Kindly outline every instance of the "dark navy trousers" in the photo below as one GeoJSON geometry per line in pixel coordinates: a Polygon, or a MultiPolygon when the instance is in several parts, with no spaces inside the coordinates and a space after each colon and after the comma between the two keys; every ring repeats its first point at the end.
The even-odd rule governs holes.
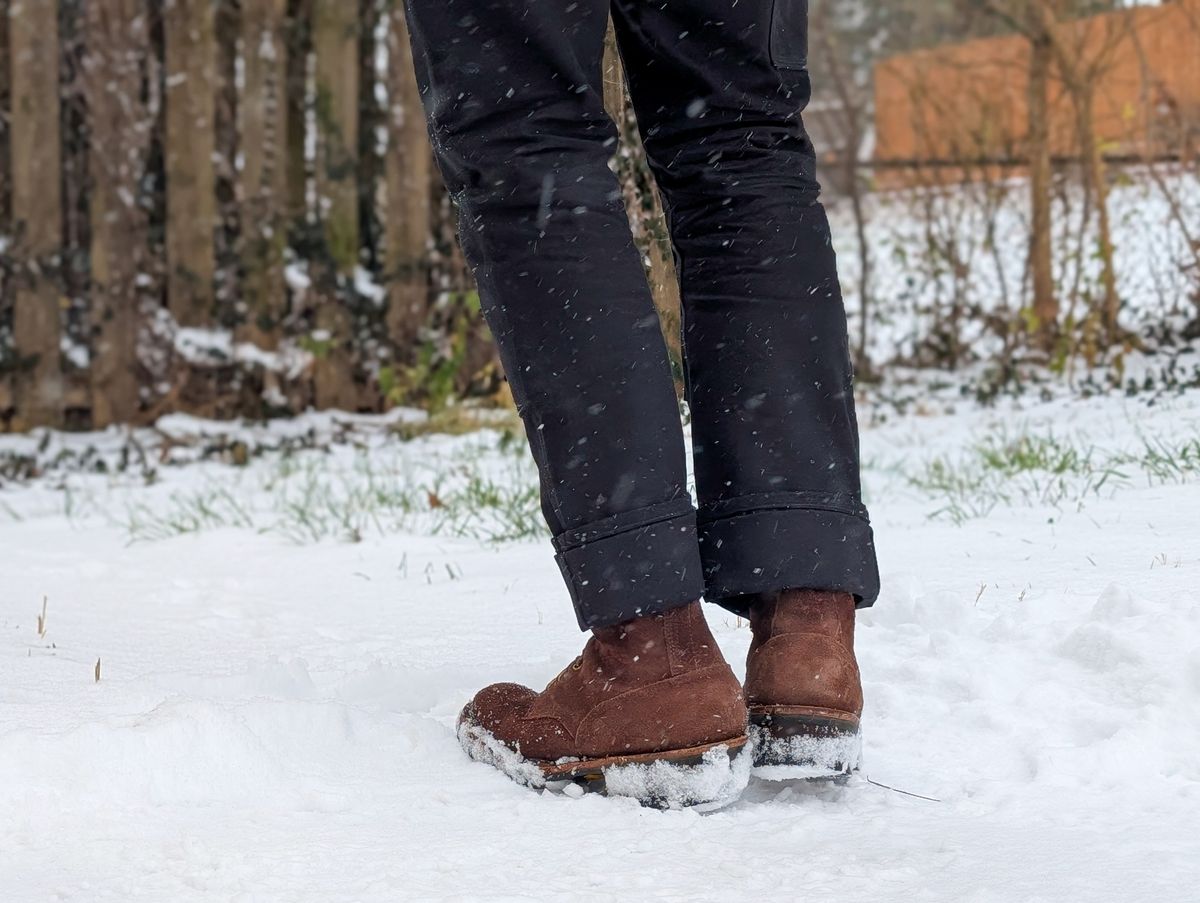
{"type": "Polygon", "coordinates": [[[879,593],[872,529],[861,499],[858,444],[846,323],[826,213],[818,201],[815,156],[800,115],[810,96],[807,69],[807,0],[406,0],[419,80],[438,163],[459,210],[461,239],[539,468],[544,512],[581,627],[606,626],[704,598],[741,613],[755,594],[792,587],[847,591],[869,606],[879,593]],[[686,394],[690,410],[698,510],[686,486],[685,442],[664,340],[610,161],[618,135],[603,106],[602,55],[609,13],[613,16],[641,134],[666,208],[681,281],[686,394]]]}

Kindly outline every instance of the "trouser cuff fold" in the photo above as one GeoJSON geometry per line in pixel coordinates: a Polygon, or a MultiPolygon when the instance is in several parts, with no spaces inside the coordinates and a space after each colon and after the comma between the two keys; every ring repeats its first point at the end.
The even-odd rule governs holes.
{"type": "Polygon", "coordinates": [[[688,499],[611,517],[579,529],[565,532],[554,539],[556,558],[569,589],[581,629],[610,626],[638,617],[655,614],[696,601],[704,594],[703,573],[698,547],[696,513],[688,499]]]}
{"type": "Polygon", "coordinates": [[[705,599],[744,616],[751,600],[742,597],[794,588],[824,590],[853,593],[860,608],[872,606],[879,594],[880,584],[872,531],[866,516],[823,509],[798,507],[749,510],[708,519],[702,511],[698,537],[706,582],[705,599]]]}

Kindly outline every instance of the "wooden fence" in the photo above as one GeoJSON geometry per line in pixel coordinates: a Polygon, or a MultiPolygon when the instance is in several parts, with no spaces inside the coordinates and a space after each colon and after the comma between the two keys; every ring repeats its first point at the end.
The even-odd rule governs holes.
{"type": "Polygon", "coordinates": [[[216,416],[301,410],[310,405],[373,411],[434,392],[497,384],[495,360],[453,232],[453,213],[434,174],[400,0],[0,0],[0,352],[0,430],[138,422],[179,408],[216,416]]]}

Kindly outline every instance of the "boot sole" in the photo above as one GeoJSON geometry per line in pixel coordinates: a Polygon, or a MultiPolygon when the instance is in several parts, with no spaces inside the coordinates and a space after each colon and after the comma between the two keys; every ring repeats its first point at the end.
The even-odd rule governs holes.
{"type": "Polygon", "coordinates": [[[861,767],[862,751],[859,719],[848,713],[814,707],[792,706],[753,706],[750,711],[750,732],[754,743],[753,776],[767,780],[831,780],[842,784],[861,767]]]}
{"type": "Polygon", "coordinates": [[[707,811],[723,807],[737,800],[748,783],[752,761],[749,735],[691,748],[644,754],[563,761],[550,761],[525,758],[507,746],[481,725],[462,720],[457,727],[458,739],[470,758],[497,768],[517,783],[538,790],[548,790],[575,797],[590,793],[633,798],[645,806],[662,809],[695,808],[707,811]]]}

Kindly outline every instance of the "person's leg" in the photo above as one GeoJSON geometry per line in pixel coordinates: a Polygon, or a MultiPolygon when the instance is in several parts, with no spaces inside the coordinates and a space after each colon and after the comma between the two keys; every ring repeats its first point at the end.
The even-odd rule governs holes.
{"type": "Polygon", "coordinates": [[[686,489],[685,446],[665,345],[609,160],[617,134],[602,105],[601,60],[608,13],[605,0],[407,0],[417,69],[438,162],[459,211],[461,241],[478,283],[484,313],[493,333],[540,471],[544,511],[582,628],[604,626],[692,602],[703,592],[693,505],[686,489]]]}
{"type": "Polygon", "coordinates": [[[541,693],[506,683],[483,689],[464,710],[457,730],[467,752],[536,787],[560,779],[589,783],[604,774],[609,790],[660,803],[701,803],[736,794],[748,775],[748,761],[737,771],[730,762],[746,744],[746,711],[741,689],[705,624],[697,602],[704,588],[693,505],[687,491],[683,434],[664,341],[609,158],[616,149],[616,130],[603,109],[601,67],[609,0],[406,0],[414,53],[438,162],[459,210],[461,238],[539,467],[545,513],[581,626],[594,631],[583,654],[541,693]],[[658,787],[645,784],[653,761],[656,775],[674,775],[658,787]],[[687,779],[702,758],[708,771],[687,779]]]}
{"type": "Polygon", "coordinates": [[[689,0],[667,4],[617,0],[618,32],[645,146],[667,207],[682,284],[685,356],[708,600],[743,613],[748,603],[742,596],[793,587],[843,590],[869,606],[879,591],[871,528],[861,499],[857,435],[846,322],[826,215],[818,200],[814,152],[800,119],[807,97],[807,72],[782,67],[802,64],[804,0],[689,0]]]}
{"type": "MultiPolygon", "coordinates": [[[[815,155],[800,118],[810,94],[806,64],[807,0],[683,0],[667,4],[614,0],[618,34],[644,142],[667,208],[682,286],[685,364],[699,502],[699,532],[708,600],[750,618],[755,636],[746,685],[752,720],[819,712],[845,718],[836,725],[857,730],[862,695],[852,649],[853,607],[873,604],[880,589],[872,532],[861,497],[857,433],[846,322],[826,213],[818,201],[815,155]],[[830,710],[828,692],[835,683],[846,705],[830,710]]],[[[805,733],[809,722],[790,721],[787,730],[805,733]]]]}

